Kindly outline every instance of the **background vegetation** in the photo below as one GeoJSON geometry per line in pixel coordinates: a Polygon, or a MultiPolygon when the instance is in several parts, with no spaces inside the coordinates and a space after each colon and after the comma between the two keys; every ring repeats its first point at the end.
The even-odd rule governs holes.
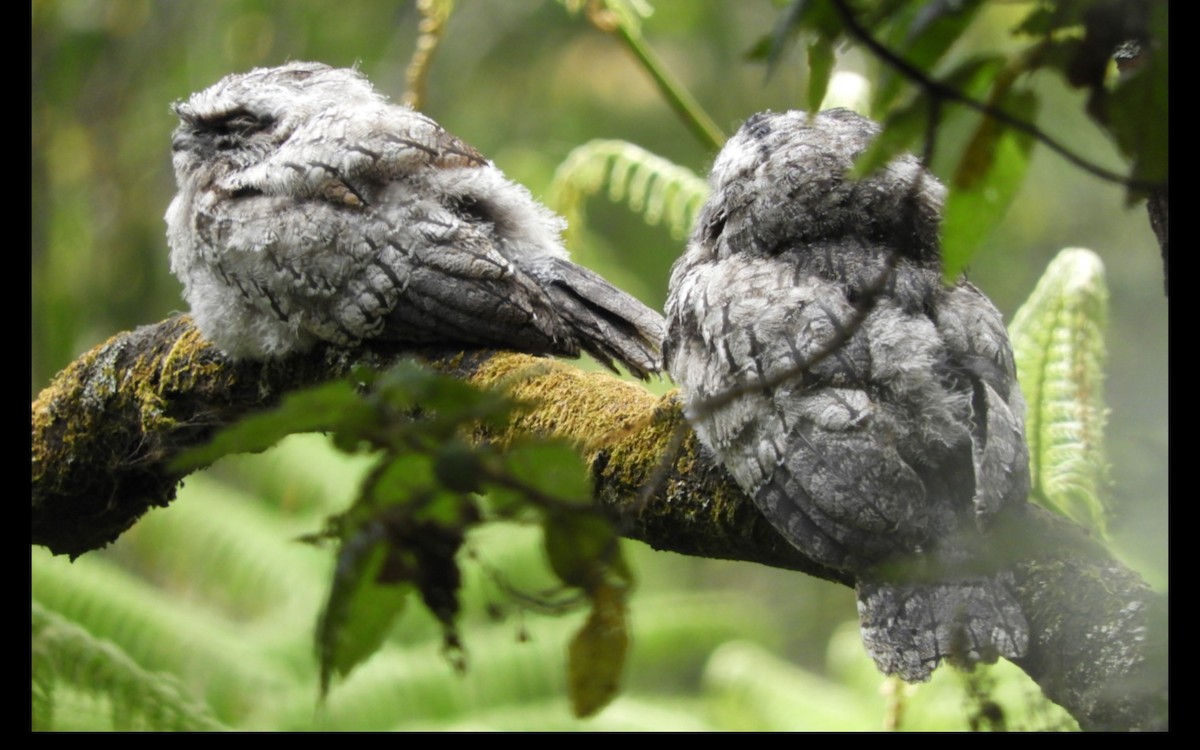
{"type": "MultiPolygon", "coordinates": [[[[856,637],[852,591],[793,574],[750,565],[684,558],[629,546],[640,587],[632,602],[635,638],[625,695],[590,723],[570,720],[562,688],[562,646],[577,623],[517,611],[505,590],[538,591],[546,580],[537,539],[518,526],[494,529],[471,544],[498,574],[469,581],[465,641],[470,667],[461,677],[440,657],[437,625],[412,612],[395,630],[388,649],[331,692],[325,708],[314,708],[318,682],[310,635],[332,562],[328,553],[292,542],[347,501],[361,467],[332,455],[320,439],[304,437],[267,455],[236,459],[192,479],[171,508],[149,516],[112,548],[70,564],[33,550],[35,727],[429,728],[874,728],[896,720],[904,728],[965,728],[979,680],[997,680],[1017,694],[1006,702],[1009,728],[1046,722],[1035,691],[1001,674],[967,680],[947,670],[914,695],[886,696],[856,637]]],[[[234,71],[300,59],[359,66],[380,90],[399,99],[419,20],[413,4],[390,2],[155,2],[151,0],[36,0],[32,6],[32,395],[75,356],[119,331],[159,320],[181,307],[178,283],[169,274],[162,216],[174,191],[169,155],[172,103],[234,71]]],[[[429,77],[423,109],[541,197],[548,194],[556,166],[577,146],[594,138],[621,138],[703,174],[714,155],[686,130],[624,46],[555,2],[463,3],[451,18],[429,77]]],[[[1111,297],[1107,391],[1113,539],[1155,586],[1166,589],[1166,309],[1158,250],[1142,205],[1126,206],[1124,192],[1035,147],[1033,164],[1006,219],[971,260],[970,275],[1010,317],[1060,247],[1085,246],[1098,252],[1107,266],[1111,297]]],[[[661,0],[642,27],[647,41],[727,134],[754,111],[803,107],[808,93],[803,49],[786,54],[771,77],[745,54],[774,27],[780,8],[769,2],[707,3],[661,0]]],[[[572,248],[576,258],[659,309],[682,240],[597,197],[572,248]]],[[[1047,74],[1033,80],[1042,101],[1041,126],[1093,160],[1123,172],[1122,159],[1084,113],[1084,96],[1047,74]]],[[[1015,45],[1009,31],[1029,10],[1022,2],[988,5],[952,55],[1015,45]]],[[[877,77],[876,63],[856,49],[839,50],[837,67],[877,77]]]]}

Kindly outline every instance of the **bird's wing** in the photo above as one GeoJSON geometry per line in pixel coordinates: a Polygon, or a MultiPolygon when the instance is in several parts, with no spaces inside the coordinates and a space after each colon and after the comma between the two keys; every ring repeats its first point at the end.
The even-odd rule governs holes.
{"type": "MultiPolygon", "coordinates": [[[[661,318],[593,273],[568,263],[560,237],[564,222],[534,199],[525,188],[510,181],[478,152],[427,117],[408,108],[372,102],[359,102],[318,112],[263,161],[230,177],[225,190],[242,199],[288,195],[301,200],[259,226],[242,228],[241,234],[273,235],[274,223],[299,225],[289,246],[269,242],[275,262],[300,268],[327,247],[331,275],[356,293],[333,300],[332,316],[310,315],[317,336],[340,342],[352,338],[384,338],[423,342],[448,341],[573,356],[586,349],[611,368],[617,359],[641,377],[658,370],[658,348],[662,333],[661,318]],[[295,264],[281,258],[296,255],[295,264]]],[[[264,245],[263,240],[252,238],[241,246],[264,245]]]]}
{"type": "Polygon", "coordinates": [[[995,514],[1007,507],[1015,507],[1026,501],[1029,490],[1029,458],[1024,432],[1025,403],[1017,381],[1011,345],[1000,314],[987,297],[974,286],[964,282],[944,290],[938,303],[938,328],[945,341],[954,366],[968,378],[973,392],[972,439],[975,478],[977,490],[974,501],[977,518],[984,527],[995,514]]]}
{"type": "MultiPolygon", "coordinates": [[[[913,426],[880,398],[886,379],[918,376],[904,372],[879,370],[890,346],[909,346],[904,328],[915,342],[933,328],[890,309],[877,311],[860,321],[840,286],[800,272],[777,259],[735,256],[704,265],[702,272],[681,277],[675,291],[671,338],[674,378],[689,385],[689,402],[699,434],[731,470],[738,482],[790,541],[820,562],[841,569],[860,570],[884,556],[911,551],[923,541],[930,511],[922,478],[912,465],[913,426]],[[730,403],[711,409],[705,403],[726,397],[729,390],[741,392],[730,403]]],[[[914,351],[911,367],[920,368],[922,351],[914,351]]]]}

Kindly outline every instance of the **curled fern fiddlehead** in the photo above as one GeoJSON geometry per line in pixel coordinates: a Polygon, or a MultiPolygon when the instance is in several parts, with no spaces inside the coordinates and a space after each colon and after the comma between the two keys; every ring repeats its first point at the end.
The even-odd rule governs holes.
{"type": "Polygon", "coordinates": [[[1102,499],[1108,479],[1102,439],[1108,413],[1102,398],[1103,367],[1106,357],[1104,334],[1107,322],[1108,295],[1102,262],[1093,252],[1083,249],[1065,249],[1051,262],[1031,296],[1013,318],[1010,330],[1020,381],[1028,403],[1026,428],[1031,462],[1032,500],[1104,535],[1105,511],[1102,499]]]}

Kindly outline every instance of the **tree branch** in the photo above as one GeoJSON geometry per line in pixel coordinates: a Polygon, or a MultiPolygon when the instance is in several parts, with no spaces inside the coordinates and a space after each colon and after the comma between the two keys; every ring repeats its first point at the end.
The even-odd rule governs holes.
{"type": "Polygon", "coordinates": [[[1089,161],[1031,123],[988,103],[975,100],[963,92],[931,77],[873,37],[867,28],[859,22],[845,0],[832,0],[833,5],[846,31],[884,63],[926,91],[933,102],[952,101],[963,105],[1030,136],[1077,167],[1098,178],[1130,188],[1148,191],[1162,186],[1155,183],[1119,174],[1089,161]]]}
{"type": "Polygon", "coordinates": [[[1164,285],[1164,294],[1169,292],[1168,275],[1169,233],[1168,186],[1163,186],[1152,191],[1148,197],[1147,208],[1151,225],[1160,246],[1163,263],[1164,285]]]}
{"type": "MultiPolygon", "coordinates": [[[[151,507],[169,505],[181,476],[167,467],[178,452],[207,440],[214,430],[278,400],[287,391],[347,374],[355,364],[382,366],[414,353],[368,345],[350,350],[322,348],[307,355],[270,363],[232,363],[202,339],[185,315],[117,336],[88,353],[57,376],[32,405],[32,542],[74,557],[113,541],[151,507]]],[[[816,564],[784,541],[700,446],[686,426],[676,396],[655,397],[637,386],[547,359],[501,352],[454,352],[423,350],[418,355],[431,366],[482,386],[498,386],[538,406],[520,414],[496,440],[533,432],[571,439],[584,448],[593,469],[597,500],[628,536],[660,549],[698,556],[753,561],[852,585],[846,574],[816,564]]],[[[1152,729],[1166,726],[1165,600],[1075,526],[1032,506],[1005,538],[1020,540],[1014,553],[1018,595],[1032,629],[1031,649],[1018,664],[1087,729],[1152,729]]]]}

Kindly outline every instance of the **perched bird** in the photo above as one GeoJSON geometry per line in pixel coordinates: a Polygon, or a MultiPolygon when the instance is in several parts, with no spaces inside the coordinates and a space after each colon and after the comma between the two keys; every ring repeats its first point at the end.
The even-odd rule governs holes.
{"type": "Polygon", "coordinates": [[[855,576],[863,641],[881,671],[912,681],[925,680],[944,657],[962,664],[1021,656],[1028,647],[1028,626],[991,531],[1003,514],[1022,512],[1029,487],[1023,401],[1005,328],[997,310],[977,288],[965,282],[942,284],[938,228],[945,189],[911,156],[902,156],[867,178],[855,180],[846,173],[879,131],[877,124],[845,109],[812,114],[796,111],[752,116],[717,156],[710,178],[711,193],[685,253],[673,267],[667,309],[666,368],[682,389],[695,432],[782,535],[814,561],[855,576]]]}
{"type": "Polygon", "coordinates": [[[583,349],[612,368],[615,359],[641,378],[658,370],[663,324],[659,315],[592,272],[570,262],[559,238],[564,222],[472,148],[417,111],[387,102],[358,71],[299,62],[230,76],[173,107],[181,122],[171,141],[178,191],[166,214],[172,270],[181,281],[194,318],[204,336],[234,358],[266,359],[306,350],[319,340],[345,346],[367,339],[484,346],[575,356],[583,349]]]}

